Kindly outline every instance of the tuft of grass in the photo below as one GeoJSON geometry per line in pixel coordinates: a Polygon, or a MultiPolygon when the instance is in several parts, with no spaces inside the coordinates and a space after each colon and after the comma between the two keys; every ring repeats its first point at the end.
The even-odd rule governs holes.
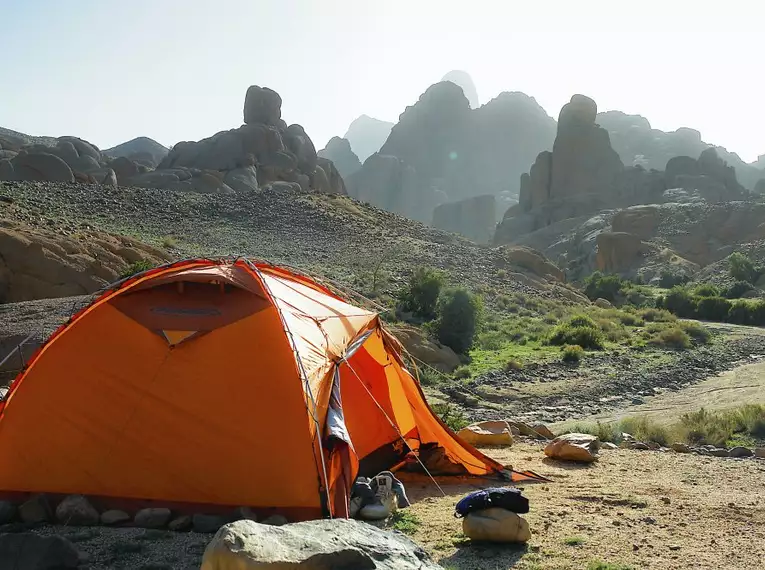
{"type": "Polygon", "coordinates": [[[663,329],[655,333],[648,340],[649,344],[660,347],[678,349],[689,349],[692,345],[690,336],[681,327],[672,327],[663,329]]]}
{"type": "Polygon", "coordinates": [[[568,537],[563,540],[563,543],[568,546],[580,546],[584,544],[586,540],[582,537],[575,536],[577,537],[568,537]]]}
{"type": "Polygon", "coordinates": [[[586,315],[575,315],[565,323],[556,327],[551,334],[548,342],[553,345],[561,346],[570,345],[578,345],[584,349],[602,349],[604,346],[604,337],[602,332],[598,326],[592,318],[586,315]]]}
{"type": "Polygon", "coordinates": [[[121,280],[143,272],[153,268],[154,264],[147,260],[140,260],[130,264],[120,273],[119,278],[121,280]]]}
{"type": "Polygon", "coordinates": [[[414,534],[420,527],[422,523],[416,516],[416,515],[407,510],[396,510],[391,518],[391,524],[392,528],[408,535],[414,534]]]}
{"type": "Polygon", "coordinates": [[[163,248],[168,249],[174,249],[178,247],[178,241],[175,237],[171,236],[167,236],[162,239],[161,244],[163,248]]]}
{"type": "Polygon", "coordinates": [[[566,345],[562,350],[562,354],[561,361],[568,363],[579,363],[584,355],[584,350],[581,346],[577,345],[566,345]]]}
{"type": "Polygon", "coordinates": [[[587,570],[634,570],[634,567],[632,566],[620,563],[610,563],[596,560],[592,560],[587,566],[587,570]]]}
{"type": "Polygon", "coordinates": [[[454,370],[453,376],[455,379],[462,380],[470,378],[473,375],[469,367],[465,365],[463,365],[454,370]]]}
{"type": "Polygon", "coordinates": [[[654,308],[647,308],[641,310],[639,313],[642,319],[647,322],[673,322],[677,320],[677,317],[670,312],[664,309],[654,308]]]}
{"type": "Polygon", "coordinates": [[[506,372],[515,371],[519,371],[523,369],[523,363],[516,359],[509,359],[505,364],[504,369],[506,372]]]}
{"type": "Polygon", "coordinates": [[[712,336],[710,330],[700,323],[692,321],[684,321],[679,324],[683,331],[687,333],[694,341],[700,344],[706,344],[710,342],[712,336]]]}
{"type": "Polygon", "coordinates": [[[467,426],[470,422],[462,411],[449,403],[432,404],[432,409],[440,418],[452,431],[457,432],[467,426]]]}

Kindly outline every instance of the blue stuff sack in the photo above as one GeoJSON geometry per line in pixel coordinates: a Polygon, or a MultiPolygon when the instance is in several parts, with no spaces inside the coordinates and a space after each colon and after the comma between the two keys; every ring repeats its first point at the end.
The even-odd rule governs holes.
{"type": "Polygon", "coordinates": [[[505,488],[490,488],[470,493],[461,499],[455,506],[455,517],[461,518],[472,512],[492,508],[501,508],[518,514],[529,513],[529,503],[527,498],[522,496],[520,489],[511,487],[505,488]]]}

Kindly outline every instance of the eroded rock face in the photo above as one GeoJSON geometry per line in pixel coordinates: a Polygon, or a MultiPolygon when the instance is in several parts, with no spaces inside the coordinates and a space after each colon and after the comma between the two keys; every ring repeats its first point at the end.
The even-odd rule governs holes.
{"type": "Polygon", "coordinates": [[[328,159],[332,161],[340,174],[345,179],[361,169],[362,165],[358,157],[351,148],[350,142],[346,139],[338,137],[334,137],[328,142],[326,147],[318,152],[319,157],[328,159]]]}
{"type": "Polygon", "coordinates": [[[236,568],[240,570],[297,567],[307,570],[325,570],[329,568],[357,568],[385,570],[439,570],[440,566],[432,562],[423,549],[418,546],[403,534],[390,532],[353,519],[335,519],[310,521],[281,526],[271,526],[247,520],[227,524],[217,532],[204,553],[201,570],[225,570],[236,568]]]}
{"type": "Polygon", "coordinates": [[[648,249],[638,236],[623,232],[604,232],[597,236],[597,266],[600,271],[615,273],[626,270],[637,263],[639,259],[648,249]]]}
{"type": "Polygon", "coordinates": [[[165,253],[132,239],[98,232],[93,232],[78,239],[29,228],[20,224],[4,221],[0,225],[0,302],[13,302],[87,294],[97,291],[118,278],[120,273],[131,263],[144,260],[156,263],[170,260],[165,253]]]}
{"type": "Polygon", "coordinates": [[[279,94],[273,90],[268,88],[264,88],[254,85],[248,88],[245,99],[243,114],[244,123],[249,124],[261,124],[278,126],[281,115],[281,110],[282,100],[279,94]]]}
{"type": "Polygon", "coordinates": [[[485,195],[459,201],[442,204],[434,209],[432,225],[439,229],[463,235],[479,243],[486,243],[490,242],[494,234],[496,214],[495,209],[496,200],[494,195],[485,195]]]}

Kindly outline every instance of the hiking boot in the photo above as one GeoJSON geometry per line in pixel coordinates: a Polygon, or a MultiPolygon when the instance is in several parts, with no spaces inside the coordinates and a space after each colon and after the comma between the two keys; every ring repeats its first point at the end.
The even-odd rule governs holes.
{"type": "Polygon", "coordinates": [[[372,486],[376,488],[375,497],[373,501],[362,507],[359,513],[360,518],[368,520],[382,520],[387,518],[392,512],[396,510],[396,496],[392,489],[393,485],[393,478],[389,475],[378,475],[373,479],[372,486]]]}

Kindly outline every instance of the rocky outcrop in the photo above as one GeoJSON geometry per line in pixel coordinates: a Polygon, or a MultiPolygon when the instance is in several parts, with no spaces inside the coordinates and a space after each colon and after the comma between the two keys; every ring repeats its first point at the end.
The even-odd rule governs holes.
{"type": "Polygon", "coordinates": [[[429,216],[436,202],[436,196],[434,191],[427,193],[420,192],[415,170],[401,159],[393,156],[376,153],[367,159],[362,170],[351,176],[348,181],[348,189],[349,195],[359,200],[370,203],[389,211],[417,219],[429,221],[429,216]]]}
{"type": "Polygon", "coordinates": [[[297,568],[308,570],[323,570],[331,568],[394,570],[437,570],[441,567],[431,561],[425,551],[401,533],[386,531],[366,523],[351,519],[309,521],[276,527],[245,520],[226,525],[217,532],[205,551],[202,561],[201,570],[228,570],[234,568],[241,570],[297,568]]]}
{"type": "Polygon", "coordinates": [[[348,140],[353,151],[362,163],[370,156],[379,151],[387,139],[395,123],[393,123],[373,118],[366,115],[361,115],[350,124],[348,129],[343,138],[348,140]]]}
{"type": "Polygon", "coordinates": [[[497,248],[504,263],[500,262],[497,264],[500,266],[521,268],[539,277],[545,278],[550,281],[557,281],[561,282],[565,281],[565,273],[548,259],[540,252],[528,247],[520,246],[502,246],[497,248]]]}
{"type": "Polygon", "coordinates": [[[459,356],[451,348],[444,346],[429,338],[419,328],[409,325],[392,326],[391,331],[407,352],[417,360],[443,373],[452,373],[461,363],[459,356]]]}
{"type": "Polygon", "coordinates": [[[132,239],[98,232],[83,232],[75,238],[33,229],[13,222],[0,221],[0,302],[4,303],[56,297],[62,297],[92,293],[117,280],[120,274],[129,264],[144,260],[154,263],[170,260],[166,254],[132,239]]]}
{"type": "Polygon", "coordinates": [[[460,70],[454,70],[447,73],[440,81],[450,81],[462,88],[463,92],[469,103],[471,108],[475,109],[480,105],[476,88],[471,76],[467,72],[460,70]]]}
{"type": "Polygon", "coordinates": [[[616,273],[627,270],[639,262],[639,260],[648,250],[647,244],[643,243],[639,237],[633,234],[622,232],[603,232],[597,236],[597,266],[598,270],[609,273],[616,273]]]}
{"type": "Polygon", "coordinates": [[[302,126],[297,124],[288,126],[281,118],[281,97],[271,89],[252,86],[247,91],[243,112],[245,124],[238,128],[220,132],[213,136],[197,142],[182,142],[175,145],[154,171],[143,173],[121,180],[119,184],[208,193],[244,193],[256,191],[259,187],[282,182],[293,184],[304,190],[312,189],[321,192],[346,194],[345,185],[330,160],[324,159],[320,166],[314,145],[302,126]]]}
{"type": "Polygon", "coordinates": [[[496,215],[495,210],[496,200],[494,195],[484,195],[459,201],[442,204],[434,209],[432,223],[433,227],[455,233],[461,234],[479,243],[487,243],[492,240],[496,223],[496,215]]]}
{"type": "Polygon", "coordinates": [[[340,137],[333,137],[322,150],[318,151],[318,156],[332,161],[341,176],[346,179],[356,172],[361,169],[362,165],[358,157],[354,153],[348,140],[340,137]]]}

